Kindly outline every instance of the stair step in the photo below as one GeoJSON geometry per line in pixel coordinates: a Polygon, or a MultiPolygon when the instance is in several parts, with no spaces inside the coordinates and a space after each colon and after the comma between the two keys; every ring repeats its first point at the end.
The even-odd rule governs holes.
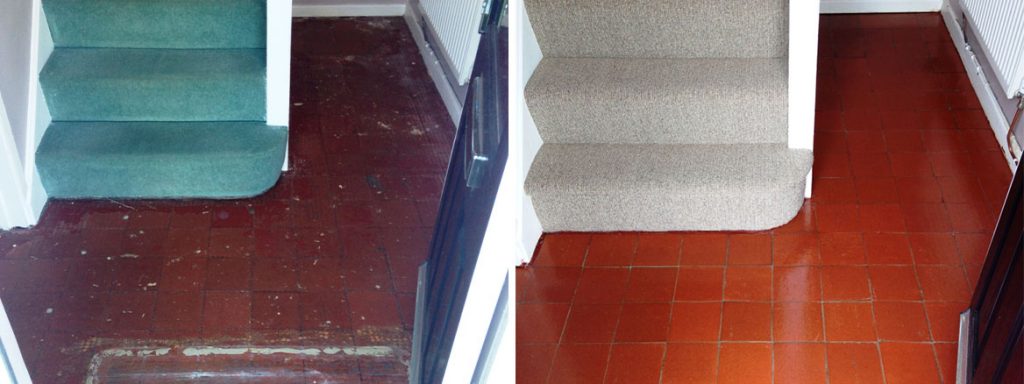
{"type": "Polygon", "coordinates": [[[784,57],[787,51],[788,0],[690,0],[684,1],[662,0],[631,1],[611,0],[525,0],[530,20],[545,57],[617,57],[672,58],[715,57],[784,57]]]}
{"type": "Polygon", "coordinates": [[[39,76],[53,120],[76,121],[265,121],[265,97],[266,59],[264,49],[193,50],[149,49],[61,48],[54,51],[39,76]]]}
{"type": "Polygon", "coordinates": [[[287,141],[287,128],[268,126],[261,122],[187,122],[183,123],[125,122],[54,122],[48,128],[37,151],[36,162],[45,189],[52,198],[239,198],[261,194],[273,186],[281,173],[287,141]]]}
{"type": "Polygon", "coordinates": [[[541,147],[528,176],[526,186],[545,231],[623,231],[742,230],[763,230],[784,224],[794,217],[802,204],[805,180],[812,163],[811,151],[789,149],[783,144],[683,145],[621,144],[545,144],[541,147]]]}
{"type": "Polygon", "coordinates": [[[685,144],[778,143],[787,141],[787,82],[786,61],[782,59],[680,59],[670,60],[648,59],[545,58],[533,74],[527,89],[527,102],[545,143],[640,143],[685,144]]]}
{"type": "Polygon", "coordinates": [[[230,48],[263,48],[266,43],[266,1],[253,0],[80,0],[44,0],[43,5],[56,47],[168,48],[187,49],[230,48]]]}

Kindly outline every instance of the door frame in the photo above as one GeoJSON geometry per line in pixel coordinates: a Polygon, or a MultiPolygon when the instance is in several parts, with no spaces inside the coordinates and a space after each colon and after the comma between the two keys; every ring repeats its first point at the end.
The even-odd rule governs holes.
{"type": "Polygon", "coordinates": [[[30,202],[26,195],[25,181],[23,177],[23,168],[21,160],[18,156],[18,153],[2,96],[0,94],[0,180],[5,180],[9,182],[0,183],[0,231],[16,227],[26,227],[35,223],[30,202]]]}
{"type": "Polygon", "coordinates": [[[19,348],[12,327],[1,300],[0,302],[0,364],[2,364],[3,371],[0,375],[0,384],[31,384],[32,382],[26,365],[19,348]]]}

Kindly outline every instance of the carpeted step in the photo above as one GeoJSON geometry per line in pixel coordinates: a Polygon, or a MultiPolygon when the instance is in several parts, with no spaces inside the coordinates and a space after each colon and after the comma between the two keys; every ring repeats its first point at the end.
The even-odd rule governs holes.
{"type": "Polygon", "coordinates": [[[288,132],[285,128],[250,122],[141,123],[132,122],[55,122],[47,130],[38,149],[36,163],[44,186],[49,196],[57,198],[233,198],[253,196],[264,192],[277,182],[284,159],[288,132]]]}
{"type": "Polygon", "coordinates": [[[530,19],[545,57],[618,57],[651,58],[737,57],[784,57],[787,51],[788,0],[649,0],[641,1],[601,0],[525,0],[530,19]]]}
{"type": "Polygon", "coordinates": [[[605,143],[718,144],[787,142],[787,81],[786,62],[782,59],[642,59],[544,58],[534,73],[527,87],[527,102],[545,143],[605,143]]]}
{"type": "Polygon", "coordinates": [[[812,163],[811,151],[788,149],[785,144],[681,145],[627,144],[547,144],[543,145],[529,172],[526,186],[545,231],[598,231],[763,230],[783,224],[793,218],[802,204],[805,180],[812,163]]]}
{"type": "Polygon", "coordinates": [[[164,48],[191,49],[216,48],[263,48],[266,43],[266,0],[43,0],[43,5],[56,47],[164,48]]]}
{"type": "Polygon", "coordinates": [[[265,121],[266,64],[265,49],[193,50],[153,49],[96,49],[61,48],[55,50],[39,76],[52,117],[60,121],[265,121]]]}

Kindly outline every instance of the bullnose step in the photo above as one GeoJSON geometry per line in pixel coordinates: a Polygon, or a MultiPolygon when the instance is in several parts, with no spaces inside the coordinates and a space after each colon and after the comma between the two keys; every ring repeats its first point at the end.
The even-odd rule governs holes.
{"type": "Polygon", "coordinates": [[[287,141],[287,128],[268,126],[261,122],[54,122],[48,128],[37,151],[36,163],[44,186],[49,196],[57,198],[237,198],[253,196],[263,193],[275,184],[281,172],[287,141]]]}

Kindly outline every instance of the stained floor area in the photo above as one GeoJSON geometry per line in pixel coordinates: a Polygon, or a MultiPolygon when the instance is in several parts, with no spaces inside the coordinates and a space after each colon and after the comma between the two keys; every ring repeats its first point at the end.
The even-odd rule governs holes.
{"type": "Polygon", "coordinates": [[[206,382],[240,382],[226,374],[241,372],[279,372],[268,377],[243,377],[243,382],[406,382],[418,265],[426,258],[454,130],[404,21],[399,18],[363,18],[355,19],[295,19],[294,28],[290,162],[292,168],[269,193],[256,198],[234,201],[50,201],[40,224],[32,229],[0,233],[0,295],[11,319],[24,356],[36,383],[82,383],[95,356],[142,348],[208,346],[286,346],[318,348],[349,358],[324,361],[326,355],[308,359],[294,353],[282,359],[222,359],[215,353],[176,359],[124,361],[99,369],[109,381],[154,382],[179,376],[159,377],[159,372],[200,372],[190,378],[206,382]]]}
{"type": "Polygon", "coordinates": [[[983,114],[947,30],[938,14],[822,16],[821,29],[813,196],[791,223],[770,231],[751,233],[546,233],[531,265],[517,270],[517,380],[522,383],[889,383],[954,383],[958,313],[967,307],[1011,174],[983,114]]]}

